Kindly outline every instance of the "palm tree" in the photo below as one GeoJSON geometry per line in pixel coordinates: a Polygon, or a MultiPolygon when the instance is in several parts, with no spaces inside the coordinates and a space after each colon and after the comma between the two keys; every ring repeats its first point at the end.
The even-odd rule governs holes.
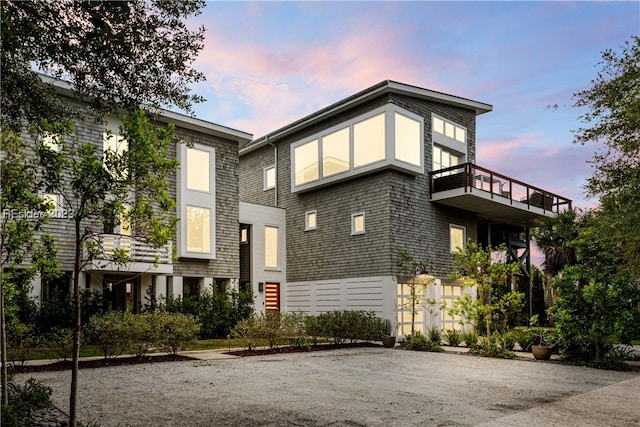
{"type": "Polygon", "coordinates": [[[543,253],[545,257],[543,267],[546,278],[545,291],[545,304],[548,308],[552,301],[552,294],[551,283],[552,279],[562,271],[565,266],[576,264],[576,255],[574,247],[570,244],[578,237],[577,213],[573,210],[568,210],[553,217],[545,217],[539,220],[538,225],[533,231],[533,235],[536,245],[543,253]]]}

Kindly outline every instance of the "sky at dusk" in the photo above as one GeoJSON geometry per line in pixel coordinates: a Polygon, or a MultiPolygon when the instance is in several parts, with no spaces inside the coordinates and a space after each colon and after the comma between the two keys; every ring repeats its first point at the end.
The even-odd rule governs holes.
{"type": "Polygon", "coordinates": [[[582,186],[592,170],[587,163],[596,147],[574,145],[572,130],[578,129],[581,111],[572,107],[572,94],[590,86],[597,73],[602,51],[609,49],[617,50],[634,35],[640,35],[640,2],[423,2],[207,2],[204,12],[190,23],[207,27],[205,46],[194,66],[206,74],[208,80],[193,89],[208,100],[195,107],[196,117],[251,133],[257,138],[384,80],[392,80],[463,97],[493,105],[493,111],[479,116],[477,122],[477,164],[574,200],[574,206],[581,208],[594,206],[596,201],[586,199],[582,186]]]}

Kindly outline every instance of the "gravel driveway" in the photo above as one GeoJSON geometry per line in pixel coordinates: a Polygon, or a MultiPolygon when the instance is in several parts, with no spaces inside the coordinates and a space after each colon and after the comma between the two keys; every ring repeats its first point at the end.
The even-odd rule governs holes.
{"type": "MultiPolygon", "coordinates": [[[[502,360],[447,353],[428,353],[378,348],[354,348],[319,352],[282,354],[241,358],[164,363],[80,370],[79,419],[84,422],[94,421],[105,426],[407,426],[528,425],[538,422],[545,426],[556,425],[640,425],[640,376],[634,372],[618,372],[532,361],[502,360]]],[[[69,372],[46,372],[19,376],[17,381],[24,381],[31,375],[54,388],[53,402],[62,409],[68,408],[69,372]]]]}

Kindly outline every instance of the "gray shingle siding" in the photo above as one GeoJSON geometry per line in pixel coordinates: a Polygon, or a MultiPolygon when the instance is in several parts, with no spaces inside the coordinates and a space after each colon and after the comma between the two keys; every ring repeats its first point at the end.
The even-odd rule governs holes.
{"type": "MultiPolygon", "coordinates": [[[[432,164],[431,115],[433,113],[467,127],[468,161],[475,160],[475,124],[476,116],[474,111],[397,94],[385,94],[342,115],[324,120],[276,142],[278,149],[278,206],[286,208],[287,228],[287,282],[366,276],[392,275],[396,273],[395,261],[398,248],[405,248],[419,258],[423,257],[434,262],[437,270],[433,272],[441,277],[450,272],[452,268],[449,244],[449,224],[465,225],[468,237],[476,238],[476,220],[474,214],[437,205],[429,201],[429,173],[432,164]],[[424,118],[425,152],[425,174],[416,176],[392,170],[385,170],[352,178],[346,181],[299,193],[291,193],[291,144],[322,130],[341,123],[381,106],[391,102],[424,118]],[[365,212],[365,235],[351,236],[351,213],[365,212]],[[317,230],[304,232],[305,211],[317,210],[317,230]]],[[[274,203],[273,190],[263,191],[262,176],[263,168],[273,164],[273,146],[265,146],[242,156],[241,169],[240,200],[272,207],[274,203]]]]}

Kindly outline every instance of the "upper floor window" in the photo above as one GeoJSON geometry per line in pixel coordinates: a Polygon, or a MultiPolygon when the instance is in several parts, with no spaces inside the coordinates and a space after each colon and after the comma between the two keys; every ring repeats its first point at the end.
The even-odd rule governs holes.
{"type": "Polygon", "coordinates": [[[291,148],[291,168],[293,172],[291,178],[292,191],[295,192],[344,179],[363,173],[383,168],[392,167],[415,174],[424,173],[424,141],[423,118],[392,104],[388,104],[336,126],[329,128],[293,144],[291,148]]]}
{"type": "Polygon", "coordinates": [[[456,141],[460,143],[466,144],[466,128],[463,127],[450,121],[434,115],[433,118],[433,131],[448,138],[456,141]]]}
{"type": "Polygon", "coordinates": [[[194,148],[187,147],[186,154],[187,189],[192,190],[206,192],[210,192],[210,153],[207,151],[201,150],[194,148]]]}
{"type": "Polygon", "coordinates": [[[263,169],[263,189],[266,190],[270,189],[275,188],[276,184],[276,170],[275,166],[270,166],[263,169]]]}
{"type": "Polygon", "coordinates": [[[444,169],[460,164],[460,155],[438,146],[434,144],[433,151],[433,171],[444,169]]]}
{"type": "Polygon", "coordinates": [[[106,168],[110,170],[111,173],[115,173],[113,163],[109,164],[109,157],[113,161],[117,163],[119,158],[123,155],[124,152],[128,150],[128,141],[122,136],[110,130],[105,130],[103,134],[103,161],[106,168]]]}

